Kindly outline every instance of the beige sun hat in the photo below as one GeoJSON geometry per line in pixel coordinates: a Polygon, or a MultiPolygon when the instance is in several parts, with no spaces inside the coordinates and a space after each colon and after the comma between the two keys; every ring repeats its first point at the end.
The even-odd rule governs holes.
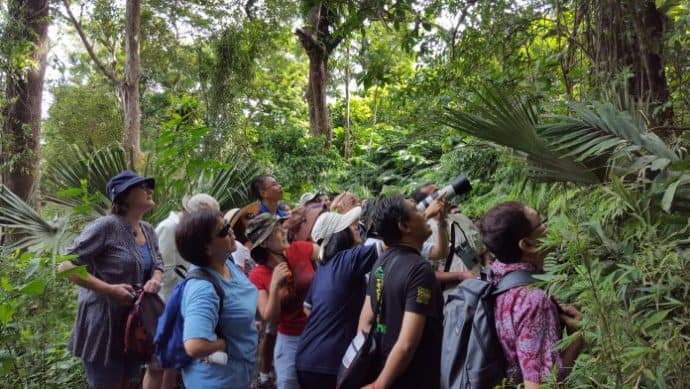
{"type": "Polygon", "coordinates": [[[239,214],[241,210],[240,208],[234,208],[225,213],[224,218],[230,225],[232,227],[234,227],[234,225],[237,221],[239,218],[239,214]]]}

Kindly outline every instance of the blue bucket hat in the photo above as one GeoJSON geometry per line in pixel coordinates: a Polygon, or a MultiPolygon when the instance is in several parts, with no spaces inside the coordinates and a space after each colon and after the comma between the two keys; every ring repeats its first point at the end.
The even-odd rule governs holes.
{"type": "Polygon", "coordinates": [[[113,201],[121,194],[132,187],[142,183],[147,183],[152,189],[155,188],[155,180],[152,178],[140,176],[129,170],[125,170],[112,177],[108,182],[106,186],[106,191],[109,199],[113,201]]]}

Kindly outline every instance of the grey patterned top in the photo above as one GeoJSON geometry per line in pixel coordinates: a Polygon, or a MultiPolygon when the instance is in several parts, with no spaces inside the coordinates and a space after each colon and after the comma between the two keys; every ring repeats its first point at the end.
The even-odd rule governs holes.
{"type": "MultiPolygon", "coordinates": [[[[144,275],[144,259],[137,246],[129,224],[122,216],[109,215],[97,219],[88,225],[65,253],[79,255],[71,261],[76,265],[86,265],[90,274],[110,284],[118,284],[123,283],[132,285],[136,288],[141,288],[151,275],[144,275]]],[[[78,313],[69,344],[69,350],[76,356],[86,361],[100,363],[107,366],[114,362],[122,362],[124,355],[124,329],[129,307],[118,304],[106,296],[85,288],[80,288],[78,295],[78,313]]],[[[163,271],[163,264],[159,250],[157,237],[152,227],[143,221],[141,226],[154,261],[152,271],[157,269],[163,271]]]]}

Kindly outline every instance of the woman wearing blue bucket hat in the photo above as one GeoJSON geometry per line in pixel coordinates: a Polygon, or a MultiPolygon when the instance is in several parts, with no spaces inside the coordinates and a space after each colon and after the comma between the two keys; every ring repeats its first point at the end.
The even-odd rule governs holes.
{"type": "Polygon", "coordinates": [[[85,264],[88,274],[88,278],[81,278],[76,274],[70,274],[69,279],[79,286],[77,317],[69,344],[69,350],[76,356],[82,359],[89,385],[95,388],[125,388],[128,380],[139,372],[142,362],[129,360],[124,353],[125,327],[128,313],[138,292],[159,293],[163,271],[163,265],[155,232],[151,226],[142,220],[143,215],[154,207],[153,192],[155,185],[154,179],[140,176],[131,171],[124,171],[111,178],[106,187],[106,193],[112,203],[111,214],[99,218],[89,224],[66,252],[76,257],[59,265],[58,271],[63,272],[85,264]]]}

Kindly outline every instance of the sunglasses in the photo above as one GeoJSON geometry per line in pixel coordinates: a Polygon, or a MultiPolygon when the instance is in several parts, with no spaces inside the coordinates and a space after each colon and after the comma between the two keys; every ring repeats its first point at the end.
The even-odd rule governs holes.
{"type": "Polygon", "coordinates": [[[218,231],[217,236],[217,237],[222,238],[224,238],[228,236],[231,227],[228,221],[225,221],[221,229],[218,231]]]}

